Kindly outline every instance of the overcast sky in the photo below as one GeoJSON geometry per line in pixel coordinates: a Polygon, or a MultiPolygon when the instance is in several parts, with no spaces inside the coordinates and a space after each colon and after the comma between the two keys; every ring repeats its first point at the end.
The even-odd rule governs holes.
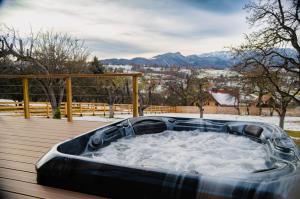
{"type": "Polygon", "coordinates": [[[245,18],[246,14],[242,8],[247,0],[55,0],[4,0],[0,5],[0,23],[4,23],[9,26],[13,26],[21,32],[29,32],[31,28],[34,31],[51,29],[51,30],[70,33],[80,39],[84,39],[92,54],[102,58],[122,57],[129,58],[138,56],[151,57],[157,54],[179,51],[185,55],[201,53],[222,50],[226,47],[231,45],[235,45],[241,42],[243,38],[243,34],[249,31],[245,18]]]}

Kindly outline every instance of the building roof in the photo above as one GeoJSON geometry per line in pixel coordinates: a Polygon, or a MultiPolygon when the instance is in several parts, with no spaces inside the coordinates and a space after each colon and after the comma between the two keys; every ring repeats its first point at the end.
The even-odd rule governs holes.
{"type": "Polygon", "coordinates": [[[271,100],[272,96],[271,94],[265,94],[264,96],[263,94],[261,101],[262,99],[262,102],[266,104],[267,103],[271,100]]]}
{"type": "Polygon", "coordinates": [[[212,96],[217,102],[219,104],[222,106],[236,106],[238,105],[238,101],[235,97],[228,93],[220,92],[211,92],[213,91],[210,92],[212,96]]]}

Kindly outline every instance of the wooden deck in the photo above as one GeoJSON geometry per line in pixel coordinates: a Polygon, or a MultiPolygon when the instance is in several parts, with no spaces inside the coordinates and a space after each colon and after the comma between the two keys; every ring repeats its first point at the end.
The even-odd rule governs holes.
{"type": "Polygon", "coordinates": [[[59,142],[75,136],[105,124],[101,122],[75,121],[73,123],[69,123],[65,120],[57,120],[42,118],[33,118],[29,120],[17,117],[0,116],[0,197],[7,198],[51,198],[55,199],[64,198],[100,198],[95,196],[39,185],[36,182],[36,177],[35,164],[39,158],[51,148],[55,144],[59,142]]]}

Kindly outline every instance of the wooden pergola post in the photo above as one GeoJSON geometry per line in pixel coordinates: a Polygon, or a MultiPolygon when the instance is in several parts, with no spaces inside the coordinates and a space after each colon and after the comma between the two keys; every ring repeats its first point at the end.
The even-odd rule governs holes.
{"type": "Polygon", "coordinates": [[[133,76],[132,79],[133,99],[133,117],[138,117],[138,78],[137,76],[133,76]]]}
{"type": "Polygon", "coordinates": [[[23,78],[23,93],[24,109],[24,116],[27,120],[28,119],[30,118],[29,105],[29,87],[28,78],[23,78]]]}
{"type": "Polygon", "coordinates": [[[73,121],[72,114],[72,88],[71,77],[67,77],[66,80],[66,97],[67,105],[66,103],[67,109],[67,118],[68,122],[72,122],[73,121]]]}

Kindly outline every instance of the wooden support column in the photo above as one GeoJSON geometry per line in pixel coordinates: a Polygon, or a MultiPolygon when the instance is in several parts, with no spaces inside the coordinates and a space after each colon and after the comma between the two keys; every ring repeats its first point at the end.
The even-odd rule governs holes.
{"type": "Polygon", "coordinates": [[[24,116],[27,120],[28,119],[30,118],[29,103],[29,87],[28,78],[24,78],[23,81],[23,93],[24,109],[24,116]]]}
{"type": "Polygon", "coordinates": [[[133,91],[132,89],[133,97],[133,117],[138,117],[138,78],[137,76],[133,76],[132,79],[132,87],[133,91]]]}
{"type": "Polygon", "coordinates": [[[67,116],[68,122],[72,122],[73,121],[72,114],[72,88],[71,77],[67,77],[69,78],[66,78],[66,98],[67,102],[66,107],[67,105],[66,109],[67,107],[67,116]]]}

